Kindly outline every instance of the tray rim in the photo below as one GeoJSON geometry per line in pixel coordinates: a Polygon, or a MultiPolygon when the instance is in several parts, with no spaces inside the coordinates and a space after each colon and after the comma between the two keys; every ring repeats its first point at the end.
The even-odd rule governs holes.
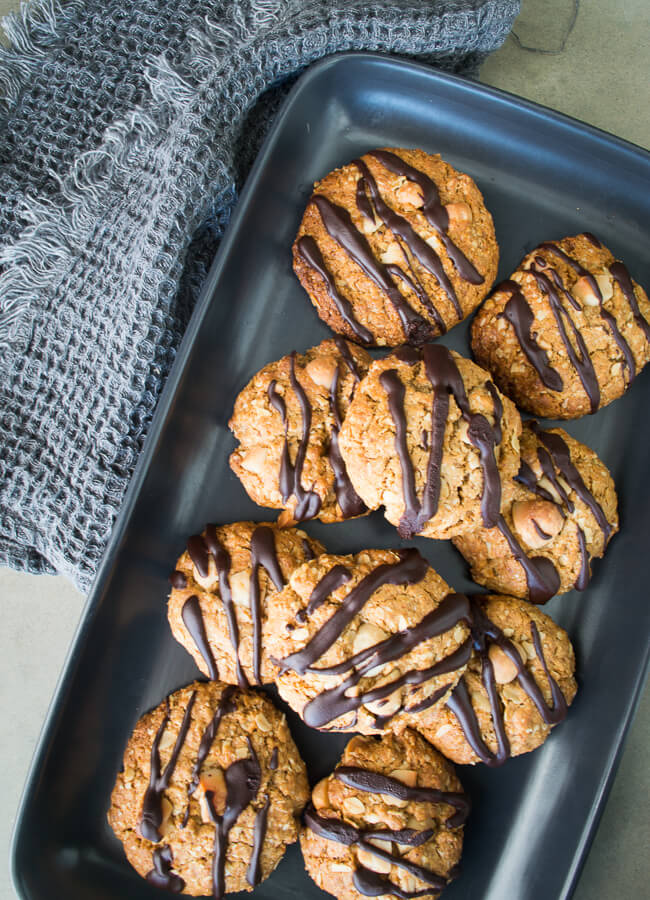
{"type": "MultiPolygon", "coordinates": [[[[155,408],[150,427],[87,597],[82,607],[34,749],[16,811],[10,842],[10,873],[12,884],[19,898],[27,897],[21,889],[18,857],[28,802],[50,748],[54,726],[75,673],[75,660],[102,595],[109,585],[116,555],[124,539],[127,526],[164,428],[197,336],[209,307],[215,298],[215,288],[235,237],[238,221],[244,215],[255,189],[257,179],[275,140],[298,97],[329,70],[359,63],[365,66],[406,70],[458,92],[457,96],[488,96],[502,108],[515,109],[611,147],[642,165],[650,166],[650,151],[625,139],[576,118],[499,88],[441,70],[425,63],[398,56],[365,51],[346,51],[329,55],[310,65],[299,77],[288,93],[264,139],[248,175],[211,265],[155,408]]],[[[562,893],[557,900],[569,900],[574,891],[591,846],[620,762],[631,724],[635,717],[650,671],[650,641],[641,664],[633,695],[629,699],[618,737],[608,764],[604,769],[570,867],[567,872],[562,893]]]]}

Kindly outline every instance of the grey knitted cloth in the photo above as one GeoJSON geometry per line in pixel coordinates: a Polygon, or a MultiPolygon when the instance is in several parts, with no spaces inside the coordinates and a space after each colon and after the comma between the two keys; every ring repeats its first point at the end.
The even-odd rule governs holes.
{"type": "Polygon", "coordinates": [[[0,118],[0,563],[31,572],[57,572],[67,575],[83,590],[88,590],[143,444],[159,394],[186,326],[203,277],[230,216],[245,175],[276,108],[297,74],[313,61],[336,51],[363,49],[417,58],[456,72],[474,74],[480,62],[505,39],[519,10],[519,0],[463,0],[368,2],[329,0],[67,0],[34,0],[4,23],[13,46],[0,52],[0,92],[6,99],[0,118]]]}

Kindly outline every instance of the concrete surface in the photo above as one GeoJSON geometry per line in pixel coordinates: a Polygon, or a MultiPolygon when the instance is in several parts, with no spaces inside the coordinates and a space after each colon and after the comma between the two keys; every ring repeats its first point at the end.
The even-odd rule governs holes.
{"type": "MultiPolygon", "coordinates": [[[[650,115],[647,48],[650,44],[650,4],[645,0],[583,0],[573,29],[560,53],[550,54],[523,50],[513,37],[485,63],[480,80],[574,116],[650,149],[650,115]]],[[[33,750],[83,605],[83,598],[64,578],[28,576],[0,569],[0,607],[4,616],[0,635],[0,714],[3,725],[0,795],[3,799],[0,831],[0,900],[15,898],[8,876],[8,849],[14,814],[33,750]]],[[[591,851],[574,896],[575,900],[602,900],[615,896],[621,900],[648,897],[650,880],[650,829],[648,820],[650,723],[650,693],[647,688],[622,757],[621,765],[591,851]]],[[[515,30],[522,44],[552,50],[561,47],[574,9],[574,0],[525,0],[515,30]]],[[[0,15],[18,6],[17,0],[0,0],[0,15]]]]}

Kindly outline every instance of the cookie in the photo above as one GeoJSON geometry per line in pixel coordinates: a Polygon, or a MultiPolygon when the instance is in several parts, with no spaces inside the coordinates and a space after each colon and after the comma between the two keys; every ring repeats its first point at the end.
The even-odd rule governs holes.
{"type": "Polygon", "coordinates": [[[632,280],[625,266],[591,234],[587,233],[542,244],[526,256],[511,278],[500,285],[479,311],[472,325],[471,339],[473,352],[478,363],[491,372],[496,384],[523,409],[543,417],[570,419],[595,412],[623,394],[650,358],[650,304],[644,289],[632,280]]]}
{"type": "Polygon", "coordinates": [[[434,898],[457,875],[463,840],[463,826],[469,811],[469,802],[450,764],[413,731],[406,730],[400,738],[389,734],[382,738],[356,737],[349,742],[335,771],[316,785],[304,816],[305,827],[301,833],[300,841],[306,868],[318,886],[341,900],[360,900],[369,896],[434,898]]]}
{"type": "Polygon", "coordinates": [[[468,360],[440,345],[426,345],[420,350],[405,347],[373,363],[354,396],[339,436],[340,448],[353,486],[371,510],[384,505],[386,517],[405,539],[418,534],[434,538],[447,538],[482,525],[494,525],[501,508],[500,480],[512,478],[519,469],[520,416],[513,404],[498,392],[487,373],[468,360]]]}
{"type": "Polygon", "coordinates": [[[489,589],[542,603],[557,593],[564,593],[574,588],[584,591],[590,580],[592,559],[602,557],[610,539],[618,530],[617,498],[613,481],[606,467],[592,450],[560,429],[542,430],[535,421],[524,423],[521,439],[521,467],[517,476],[503,489],[509,501],[498,524],[489,530],[484,528],[453,538],[453,543],[469,563],[473,580],[489,589]]]}
{"type": "Polygon", "coordinates": [[[472,634],[474,649],[470,662],[460,681],[443,707],[424,711],[412,719],[411,725],[447,757],[458,764],[484,763],[489,766],[500,766],[510,757],[534,750],[544,742],[553,727],[564,719],[576,692],[574,653],[567,634],[537,607],[515,598],[495,595],[472,597],[472,634]]]}
{"type": "Polygon", "coordinates": [[[237,398],[229,425],[240,445],[230,456],[230,465],[253,501],[260,505],[284,510],[278,521],[285,526],[316,517],[325,522],[335,522],[365,514],[367,509],[352,487],[339,451],[339,431],[351,398],[372,360],[365,351],[338,338],[324,341],[300,355],[293,353],[267,365],[253,377],[237,398]]]}
{"type": "Polygon", "coordinates": [[[340,335],[363,344],[394,347],[406,342],[418,344],[433,339],[468,316],[489,292],[498,268],[498,250],[492,218],[474,181],[442,160],[421,150],[385,149],[371,151],[316,183],[293,246],[294,270],[323,321],[340,335]]]}
{"type": "Polygon", "coordinates": [[[123,766],[113,790],[108,820],[134,869],[151,883],[177,893],[221,897],[225,892],[250,891],[271,873],[283,855],[287,845],[298,838],[298,817],[309,795],[306,772],[283,716],[266,697],[216,682],[197,682],[170,695],[162,704],[139,720],[125,750],[123,766]]]}
{"type": "Polygon", "coordinates": [[[281,529],[275,524],[244,522],[221,526],[207,525],[202,534],[189,537],[186,551],[181,555],[170,578],[172,587],[168,603],[168,617],[173,635],[191,654],[200,670],[209,677],[245,688],[252,684],[273,682],[277,671],[268,658],[265,648],[264,635],[275,597],[285,586],[292,571],[306,561],[324,552],[323,545],[296,529],[281,529]]]}
{"type": "Polygon", "coordinates": [[[281,671],[276,683],[281,696],[312,728],[373,733],[398,724],[406,710],[439,704],[457,682],[470,653],[466,598],[455,594],[415,549],[401,551],[367,550],[353,556],[323,555],[293,571],[288,586],[274,599],[274,614],[270,624],[266,651],[281,671]]]}

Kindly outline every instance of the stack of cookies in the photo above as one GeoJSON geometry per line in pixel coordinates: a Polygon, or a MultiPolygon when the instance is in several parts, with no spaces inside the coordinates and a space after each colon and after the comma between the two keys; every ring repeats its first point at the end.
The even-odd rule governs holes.
{"type": "Polygon", "coordinates": [[[602,557],[618,526],[616,493],[610,474],[594,452],[561,429],[521,420],[517,406],[541,416],[572,418],[596,411],[623,393],[650,357],[650,303],[624,267],[591,233],[544,243],[486,300],[473,321],[472,346],[478,364],[432,341],[478,308],[493,287],[499,252],[491,216],[473,179],[423,151],[384,149],[370,152],[317,182],[293,246],[294,271],[335,337],[266,365],[238,394],[230,426],[238,442],[230,465],[255,503],[280,510],[277,524],[245,522],[214,526],[190,538],[172,573],[168,610],[170,628],[208,680],[177,691],[136,724],[113,794],[109,820],[134,868],[152,883],[175,892],[216,896],[253,888],[273,871],[288,844],[300,838],[306,869],[319,886],[339,898],[434,898],[457,875],[468,805],[452,763],[495,766],[538,747],[565,716],[576,692],[575,659],[569,636],[538,607],[556,594],[587,587],[593,558],[602,557]],[[402,538],[450,539],[469,564],[474,582],[496,593],[458,594],[414,548],[334,555],[300,527],[313,518],[331,524],[381,509],[402,538]],[[283,715],[259,689],[268,685],[314,730],[354,733],[335,769],[309,792],[306,771],[283,715]],[[378,359],[367,350],[388,347],[378,359]]]}

